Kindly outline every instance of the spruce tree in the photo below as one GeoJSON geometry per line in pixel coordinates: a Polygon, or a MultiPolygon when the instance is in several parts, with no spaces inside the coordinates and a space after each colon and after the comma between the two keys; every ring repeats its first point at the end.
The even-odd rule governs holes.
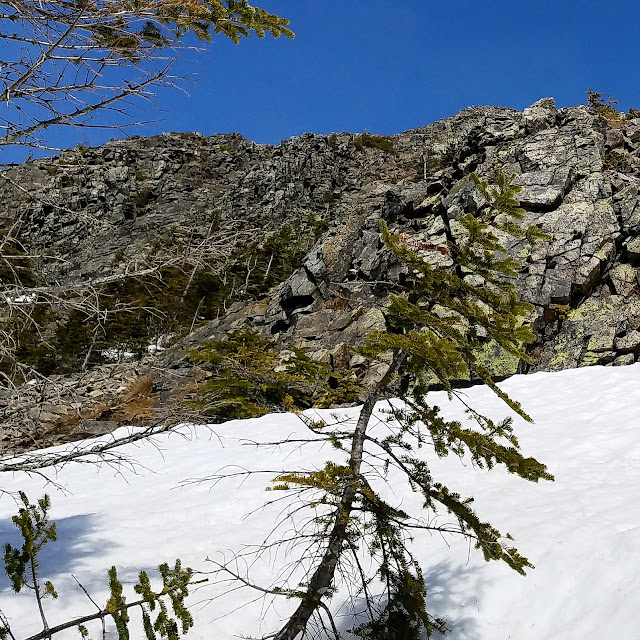
{"type": "Polygon", "coordinates": [[[448,241],[432,249],[449,257],[448,267],[436,267],[410,249],[381,222],[381,234],[386,248],[414,274],[409,292],[391,296],[386,311],[393,329],[372,334],[361,353],[373,359],[388,351],[393,354],[386,376],[368,393],[353,430],[333,429],[330,424],[314,422],[309,426],[347,454],[344,464],[327,463],[320,471],[282,474],[272,489],[313,495],[314,504],[327,504],[332,511],[316,519],[322,547],[315,566],[303,588],[276,591],[301,600],[295,612],[275,636],[276,640],[293,640],[307,630],[311,619],[329,615],[325,600],[333,591],[337,572],[358,548],[367,548],[377,567],[377,574],[384,593],[381,601],[371,597],[371,580],[363,575],[359,591],[367,600],[369,620],[352,630],[359,638],[417,640],[425,631],[444,630],[444,622],[428,615],[426,599],[428,585],[406,542],[413,530],[429,528],[419,514],[408,514],[379,495],[371,484],[366,469],[375,464],[384,475],[392,466],[403,473],[412,490],[421,496],[424,511],[449,513],[457,522],[457,532],[471,539],[487,561],[500,560],[522,575],[532,564],[516,550],[510,538],[474,513],[471,497],[462,496],[432,477],[430,466],[417,450],[430,444],[438,456],[468,455],[478,467],[490,469],[498,464],[528,481],[553,480],[545,465],[521,453],[510,417],[497,422],[468,407],[472,426],[443,418],[438,407],[430,405],[428,392],[435,381],[454,396],[456,381],[470,376],[488,385],[515,413],[531,423],[523,408],[498,387],[480,356],[489,340],[508,353],[529,362],[524,346],[533,336],[525,320],[532,307],[518,299],[515,281],[519,264],[503,246],[510,237],[532,243],[545,237],[537,227],[523,228],[519,223],[525,215],[516,198],[520,188],[501,172],[494,187],[472,174],[473,182],[486,201],[478,213],[464,213],[456,222],[444,217],[448,241]],[[376,402],[390,396],[400,369],[414,377],[411,393],[403,395],[404,406],[388,405],[391,434],[380,439],[368,427],[376,402]],[[365,443],[375,451],[375,458],[365,450],[365,443]]]}

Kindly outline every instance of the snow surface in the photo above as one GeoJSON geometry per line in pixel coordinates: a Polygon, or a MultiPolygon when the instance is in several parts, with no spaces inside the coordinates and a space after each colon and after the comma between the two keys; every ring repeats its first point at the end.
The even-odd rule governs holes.
{"type": "MultiPolygon", "coordinates": [[[[532,484],[497,469],[487,472],[455,457],[437,459],[427,450],[434,476],[464,495],[474,495],[478,514],[514,537],[519,550],[537,566],[525,578],[499,563],[485,563],[479,552],[458,536],[417,535],[412,548],[428,579],[430,612],[447,618],[452,640],[582,640],[586,638],[638,640],[640,577],[640,425],[640,364],[617,368],[598,367],[514,377],[500,385],[522,404],[535,420],[534,426],[515,420],[523,451],[546,463],[557,480],[532,484]]],[[[52,580],[61,596],[56,604],[46,601],[50,625],[95,610],[69,574],[73,574],[100,604],[106,601],[106,569],[115,563],[123,581],[134,580],[138,571],[180,557],[184,565],[209,572],[215,567],[205,559],[228,559],[265,539],[283,510],[281,502],[262,508],[265,502],[281,495],[263,491],[279,470],[321,467],[325,459],[341,455],[326,444],[257,447],[253,444],[306,436],[307,432],[295,415],[270,415],[259,419],[234,421],[208,429],[187,427],[124,451],[139,463],[134,468],[70,464],[52,477],[66,492],[47,486],[53,502],[52,518],[58,521],[59,540],[42,550],[41,577],[52,580]],[[238,477],[213,484],[209,482],[184,484],[184,480],[208,477],[223,468],[227,473],[249,468],[267,471],[250,478],[238,477]]],[[[225,640],[240,637],[259,637],[274,630],[296,603],[283,601],[272,604],[250,589],[236,589],[212,577],[211,583],[194,591],[191,601],[196,624],[186,638],[225,640]]],[[[0,605],[19,640],[41,629],[32,599],[12,594],[5,575],[0,580],[0,605]]],[[[280,583],[295,555],[286,548],[252,563],[250,578],[267,586],[280,583]]],[[[502,419],[509,411],[487,388],[477,387],[465,391],[468,401],[481,412],[502,419]]],[[[3,491],[25,490],[34,502],[46,489],[42,477],[17,474],[1,478],[3,491]]],[[[11,495],[3,494],[0,500],[0,541],[20,542],[10,517],[17,509],[11,495]]],[[[330,603],[343,630],[354,624],[344,604],[347,594],[342,588],[330,603]]],[[[443,393],[432,394],[447,416],[464,418],[460,402],[448,403],[443,393]]],[[[405,486],[393,489],[397,503],[407,509],[417,500],[405,486]]],[[[90,628],[93,638],[100,638],[100,626],[90,628]]],[[[249,566],[249,556],[237,565],[241,570],[249,566]]]]}

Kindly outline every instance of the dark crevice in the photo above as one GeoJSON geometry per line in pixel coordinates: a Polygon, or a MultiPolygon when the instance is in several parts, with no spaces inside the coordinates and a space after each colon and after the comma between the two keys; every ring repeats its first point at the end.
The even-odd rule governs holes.
{"type": "Polygon", "coordinates": [[[312,295],[301,295],[299,296],[293,296],[285,300],[281,300],[280,305],[287,315],[291,315],[295,310],[302,308],[307,307],[314,303],[315,299],[312,295]]]}
{"type": "Polygon", "coordinates": [[[316,278],[314,274],[304,265],[303,266],[304,270],[308,280],[315,286],[319,286],[316,278]]]}
{"type": "Polygon", "coordinates": [[[282,319],[279,319],[272,325],[271,330],[272,335],[286,331],[290,327],[290,323],[286,320],[282,319]]]}
{"type": "Polygon", "coordinates": [[[552,212],[559,208],[562,204],[564,200],[563,196],[559,196],[551,203],[542,203],[528,202],[525,200],[520,202],[521,207],[524,208],[527,212],[534,213],[547,213],[552,212]]]}
{"type": "Polygon", "coordinates": [[[612,295],[617,295],[617,292],[613,283],[613,282],[610,277],[606,277],[603,282],[604,286],[608,288],[609,293],[612,295]]]}

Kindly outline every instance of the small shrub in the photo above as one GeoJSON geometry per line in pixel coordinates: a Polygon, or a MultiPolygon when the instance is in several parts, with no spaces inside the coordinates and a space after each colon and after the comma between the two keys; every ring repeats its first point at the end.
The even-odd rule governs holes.
{"type": "Polygon", "coordinates": [[[612,151],[604,156],[602,160],[603,168],[609,170],[623,171],[631,167],[631,157],[629,153],[625,152],[612,151]]]}
{"type": "Polygon", "coordinates": [[[342,405],[358,403],[362,386],[361,382],[352,370],[346,370],[341,372],[333,372],[328,381],[328,389],[314,402],[314,406],[321,408],[330,408],[336,405],[342,405]]]}
{"type": "Polygon", "coordinates": [[[229,333],[225,339],[209,341],[199,349],[188,351],[191,361],[203,364],[210,374],[208,379],[191,403],[196,408],[220,421],[238,418],[256,417],[269,412],[288,410],[297,411],[314,406],[325,408],[333,405],[357,402],[361,388],[360,382],[353,372],[349,370],[338,372],[332,370],[330,365],[313,360],[301,350],[294,347],[287,358],[282,358],[276,350],[276,341],[261,338],[255,330],[241,329],[229,333]]]}
{"type": "MultiPolygon", "coordinates": [[[[14,592],[30,591],[37,604],[41,614],[43,629],[35,638],[50,638],[74,625],[79,631],[82,639],[89,639],[89,633],[84,623],[91,621],[102,621],[104,637],[105,621],[111,619],[115,625],[118,639],[125,640],[130,637],[130,611],[138,610],[141,616],[147,640],[167,639],[178,640],[193,627],[193,619],[184,602],[192,585],[203,581],[193,581],[194,572],[189,568],[183,569],[180,560],[176,560],[174,568],[165,563],[157,568],[162,581],[162,589],[154,591],[146,571],[140,571],[138,580],[133,589],[141,598],[128,603],[122,594],[123,586],[113,565],[108,571],[110,596],[103,608],[96,604],[84,587],[80,585],[99,610],[52,627],[47,621],[42,602],[47,598],[58,599],[58,594],[52,582],[42,580],[39,574],[39,554],[43,546],[57,539],[56,523],[49,521],[50,498],[46,494],[33,505],[23,491],[19,493],[21,504],[18,515],[12,517],[13,524],[19,529],[23,542],[22,547],[15,547],[8,543],[4,544],[4,566],[14,592]]],[[[15,639],[15,635],[5,615],[0,615],[0,640],[15,639]]]]}
{"type": "Polygon", "coordinates": [[[458,158],[460,154],[460,148],[458,144],[454,141],[450,141],[444,151],[440,153],[439,157],[440,163],[443,168],[449,166],[455,162],[458,158]]]}
{"type": "Polygon", "coordinates": [[[337,195],[332,192],[328,192],[324,194],[322,199],[324,204],[326,204],[330,206],[335,206],[338,202],[339,198],[339,194],[337,195]]]}
{"type": "Polygon", "coordinates": [[[191,403],[206,415],[222,420],[255,417],[274,411],[282,411],[285,407],[299,409],[310,408],[316,390],[313,381],[319,377],[321,369],[328,369],[328,365],[314,362],[297,349],[286,363],[282,363],[275,349],[276,341],[262,339],[255,330],[241,329],[229,333],[225,339],[209,341],[202,348],[190,351],[188,356],[195,362],[204,363],[209,372],[209,379],[198,392],[198,397],[191,403]]]}
{"type": "Polygon", "coordinates": [[[619,100],[612,98],[608,92],[604,98],[603,94],[595,91],[590,88],[587,91],[587,104],[591,112],[601,116],[609,120],[617,120],[623,117],[614,105],[618,104],[619,100]]]}
{"type": "Polygon", "coordinates": [[[362,134],[356,135],[352,143],[357,150],[361,151],[366,147],[380,149],[388,153],[396,153],[392,138],[388,136],[376,135],[372,135],[365,131],[362,134]]]}
{"type": "Polygon", "coordinates": [[[629,108],[627,114],[618,111],[614,105],[618,104],[619,100],[613,98],[607,92],[606,98],[600,93],[588,88],[587,95],[587,104],[591,112],[602,116],[609,120],[620,124],[626,120],[640,118],[640,109],[629,108]]]}
{"type": "Polygon", "coordinates": [[[125,249],[121,246],[116,252],[113,257],[112,262],[112,266],[116,266],[120,263],[125,259],[126,255],[125,249]]]}
{"type": "Polygon", "coordinates": [[[151,189],[145,188],[135,195],[133,199],[136,207],[139,208],[143,208],[155,199],[155,195],[151,189]]]}

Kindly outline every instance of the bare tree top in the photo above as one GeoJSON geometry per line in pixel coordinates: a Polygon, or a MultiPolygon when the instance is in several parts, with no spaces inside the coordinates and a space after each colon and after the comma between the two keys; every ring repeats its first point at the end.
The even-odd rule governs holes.
{"type": "Polygon", "coordinates": [[[210,42],[215,35],[226,36],[236,43],[251,34],[293,37],[286,20],[249,4],[244,0],[97,0],[57,0],[50,2],[11,0],[0,3],[0,40],[3,44],[0,62],[0,148],[13,145],[47,148],[43,132],[51,126],[71,125],[77,127],[100,126],[95,119],[98,111],[122,116],[119,121],[127,124],[127,105],[132,98],[152,99],[154,88],[174,85],[177,78],[171,74],[171,66],[183,49],[210,42]]]}

